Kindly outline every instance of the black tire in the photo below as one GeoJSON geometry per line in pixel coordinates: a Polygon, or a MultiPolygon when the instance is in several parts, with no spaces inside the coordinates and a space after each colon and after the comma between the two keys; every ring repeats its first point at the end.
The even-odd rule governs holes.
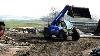
{"type": "Polygon", "coordinates": [[[60,30],[58,36],[57,37],[62,40],[66,40],[67,38],[66,32],[64,30],[60,30]]]}
{"type": "Polygon", "coordinates": [[[72,40],[74,41],[78,41],[80,38],[80,36],[76,29],[77,28],[73,28],[72,33],[73,31],[72,36],[72,40]]]}
{"type": "Polygon", "coordinates": [[[4,22],[0,22],[0,38],[4,33],[5,29],[5,25],[4,22]]]}
{"type": "Polygon", "coordinates": [[[5,26],[4,22],[0,22],[0,31],[3,30],[5,30],[5,26]]]}
{"type": "Polygon", "coordinates": [[[50,39],[49,30],[48,32],[48,27],[45,27],[44,30],[43,34],[44,32],[44,37],[47,41],[48,40],[50,39]]]}
{"type": "Polygon", "coordinates": [[[90,56],[100,56],[100,55],[99,55],[95,53],[90,53],[90,56]]]}

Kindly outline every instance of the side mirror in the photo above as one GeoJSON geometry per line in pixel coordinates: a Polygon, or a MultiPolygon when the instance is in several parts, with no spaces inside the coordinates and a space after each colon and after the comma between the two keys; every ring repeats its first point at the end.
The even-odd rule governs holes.
{"type": "Polygon", "coordinates": [[[4,33],[5,29],[5,25],[4,22],[0,22],[0,38],[4,33]]]}

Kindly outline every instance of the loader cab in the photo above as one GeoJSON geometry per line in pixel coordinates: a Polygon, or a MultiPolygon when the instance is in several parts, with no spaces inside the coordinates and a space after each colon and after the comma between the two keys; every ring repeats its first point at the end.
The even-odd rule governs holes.
{"type": "Polygon", "coordinates": [[[58,21],[56,25],[60,27],[63,27],[65,30],[67,27],[65,21],[64,23],[64,18],[62,16],[62,19],[58,21]]]}
{"type": "Polygon", "coordinates": [[[62,28],[67,29],[66,23],[64,21],[60,21],[58,25],[60,27],[64,27],[62,28]]]}
{"type": "Polygon", "coordinates": [[[58,20],[57,24],[58,22],[57,26],[62,27],[62,28],[67,30],[68,31],[72,30],[74,26],[73,25],[70,21],[68,21],[65,19],[61,20],[60,19],[60,23],[58,20]]]}

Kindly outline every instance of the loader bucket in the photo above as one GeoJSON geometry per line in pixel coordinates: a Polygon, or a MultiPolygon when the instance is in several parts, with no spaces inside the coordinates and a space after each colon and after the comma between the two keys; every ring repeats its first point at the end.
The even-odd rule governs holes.
{"type": "Polygon", "coordinates": [[[0,37],[4,34],[5,26],[4,22],[0,22],[0,37]]]}
{"type": "Polygon", "coordinates": [[[69,16],[76,18],[81,18],[79,17],[84,18],[90,18],[91,20],[91,16],[90,13],[89,8],[85,8],[75,7],[70,7],[68,13],[69,16]]]}

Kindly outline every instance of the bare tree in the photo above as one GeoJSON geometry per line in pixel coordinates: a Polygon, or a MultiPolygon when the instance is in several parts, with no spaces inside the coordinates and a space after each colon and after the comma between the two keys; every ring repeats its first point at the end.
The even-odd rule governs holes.
{"type": "Polygon", "coordinates": [[[56,8],[52,7],[51,10],[51,11],[48,16],[45,16],[41,18],[42,20],[47,22],[50,21],[54,20],[54,19],[58,14],[58,10],[57,12],[56,8]]]}

